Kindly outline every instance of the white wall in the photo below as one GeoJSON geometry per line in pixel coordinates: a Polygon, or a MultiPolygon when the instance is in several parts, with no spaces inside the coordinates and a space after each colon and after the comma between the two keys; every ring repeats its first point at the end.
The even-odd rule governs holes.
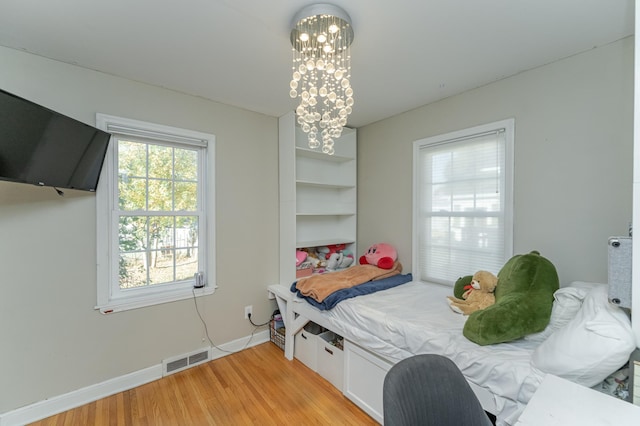
{"type": "MultiPolygon", "coordinates": [[[[628,223],[632,220],[633,36],[625,39],[464,93],[361,128],[358,135],[358,244],[363,250],[372,243],[385,241],[394,244],[407,271],[411,271],[412,144],[415,140],[515,116],[514,249],[515,254],[538,250],[555,264],[562,284],[577,280],[607,282],[607,238],[613,235],[627,235],[628,223]]],[[[469,72],[473,72],[473,64],[469,64],[469,72]]]]}
{"type": "MultiPolygon", "coordinates": [[[[0,413],[158,364],[163,359],[205,346],[203,328],[195,312],[193,299],[104,316],[93,309],[96,303],[96,226],[95,195],[68,189],[62,199],[50,188],[0,182],[0,413]]],[[[49,60],[22,52],[0,47],[0,87],[94,126],[98,112],[216,134],[216,205],[218,290],[211,296],[200,298],[198,302],[214,342],[219,345],[248,335],[254,330],[243,317],[244,305],[253,305],[254,319],[265,322],[274,308],[273,302],[267,300],[266,286],[278,281],[278,164],[277,119],[49,60]]]]}

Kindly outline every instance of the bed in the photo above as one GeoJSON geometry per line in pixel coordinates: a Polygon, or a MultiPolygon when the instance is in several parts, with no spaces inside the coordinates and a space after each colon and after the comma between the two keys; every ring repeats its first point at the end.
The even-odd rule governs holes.
{"type": "Polygon", "coordinates": [[[452,312],[445,298],[452,293],[452,287],[412,280],[409,273],[407,282],[386,289],[341,300],[329,309],[315,306],[284,286],[271,286],[270,291],[277,300],[286,325],[285,357],[293,359],[295,336],[309,320],[345,338],[343,393],[377,420],[382,423],[382,381],[387,370],[399,360],[421,353],[440,353],[453,360],[468,380],[486,410],[494,414],[498,425],[513,425],[547,373],[552,373],[592,387],[594,380],[601,381],[624,364],[635,345],[629,319],[623,311],[607,302],[607,285],[577,282],[556,291],[551,321],[544,331],[512,342],[481,346],[463,337],[462,332],[467,317],[452,312]]]}

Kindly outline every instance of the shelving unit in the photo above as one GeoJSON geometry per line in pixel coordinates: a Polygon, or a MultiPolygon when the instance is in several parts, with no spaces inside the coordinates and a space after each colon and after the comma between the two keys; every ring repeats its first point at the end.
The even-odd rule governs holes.
{"type": "Polygon", "coordinates": [[[356,191],[356,129],[344,129],[342,136],[335,141],[335,154],[330,156],[308,148],[307,136],[296,124],[295,115],[292,111],[279,119],[279,176],[280,198],[280,283],[288,287],[295,279],[295,250],[299,248],[324,246],[332,244],[346,244],[348,249],[357,257],[356,240],[356,224],[357,214],[356,191]]]}

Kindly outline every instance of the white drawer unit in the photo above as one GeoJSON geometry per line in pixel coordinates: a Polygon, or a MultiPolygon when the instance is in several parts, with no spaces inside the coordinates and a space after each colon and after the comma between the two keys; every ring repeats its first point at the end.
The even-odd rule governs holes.
{"type": "Polygon", "coordinates": [[[383,389],[384,379],[388,370],[392,367],[392,363],[377,356],[361,348],[355,344],[349,341],[345,341],[344,347],[345,365],[344,384],[343,393],[346,396],[378,422],[383,423],[383,389]]]}
{"type": "Polygon", "coordinates": [[[631,381],[633,387],[631,392],[632,396],[632,403],[640,406],[640,360],[632,360],[633,366],[632,370],[633,372],[633,377],[631,381]]]}
{"type": "Polygon", "coordinates": [[[294,357],[311,369],[316,372],[318,371],[317,363],[318,355],[318,335],[303,329],[295,335],[294,357]]]}
{"type": "Polygon", "coordinates": [[[628,384],[629,388],[629,396],[628,401],[636,405],[640,406],[640,349],[635,349],[631,355],[629,361],[629,380],[628,384]]]}
{"type": "Polygon", "coordinates": [[[342,392],[343,386],[344,356],[343,350],[334,344],[332,344],[339,336],[329,330],[318,335],[317,346],[317,372],[324,378],[334,385],[338,389],[342,392]]]}

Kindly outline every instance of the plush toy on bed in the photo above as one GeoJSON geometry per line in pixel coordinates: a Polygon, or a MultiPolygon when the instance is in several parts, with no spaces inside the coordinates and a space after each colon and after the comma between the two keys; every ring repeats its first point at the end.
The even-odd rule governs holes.
{"type": "Polygon", "coordinates": [[[494,291],[498,282],[498,278],[490,272],[486,271],[478,271],[473,276],[469,285],[464,287],[466,290],[462,295],[462,299],[450,296],[448,296],[450,306],[453,311],[461,314],[468,315],[476,311],[484,309],[494,304],[495,300],[494,291]]]}
{"type": "Polygon", "coordinates": [[[361,265],[370,264],[383,269],[392,269],[397,257],[396,249],[392,245],[384,243],[377,243],[370,246],[363,256],[359,257],[359,262],[361,265]]]}
{"type": "Polygon", "coordinates": [[[549,322],[554,300],[554,293],[559,287],[559,279],[555,267],[551,261],[540,255],[537,250],[529,253],[515,255],[506,263],[498,273],[499,283],[495,291],[495,304],[485,309],[475,312],[468,317],[463,328],[463,335],[472,341],[480,345],[488,345],[512,341],[533,333],[543,331],[549,322]]]}

